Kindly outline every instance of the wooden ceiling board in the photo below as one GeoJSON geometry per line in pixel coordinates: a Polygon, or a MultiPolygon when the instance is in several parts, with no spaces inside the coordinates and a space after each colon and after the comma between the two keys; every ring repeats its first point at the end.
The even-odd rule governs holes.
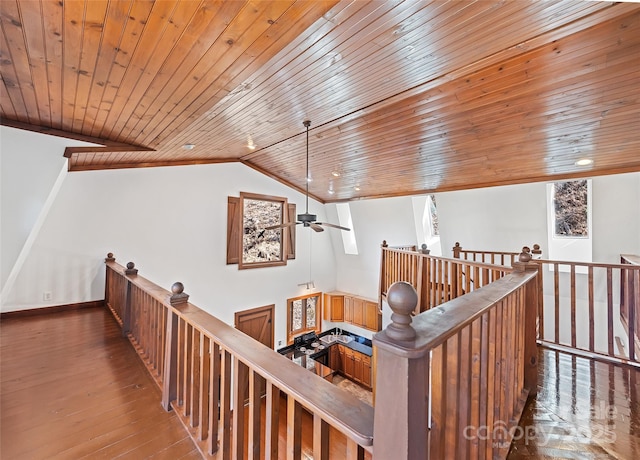
{"type": "Polygon", "coordinates": [[[247,1],[110,0],[53,2],[3,0],[0,4],[0,107],[3,124],[27,123],[30,129],[57,130],[94,139],[107,147],[68,151],[70,170],[239,161],[300,190],[305,190],[305,138],[302,120],[311,119],[310,143],[311,193],[325,202],[482,186],[640,170],[640,4],[565,0],[546,1],[417,1],[407,0],[247,1]],[[573,162],[586,154],[595,160],[591,167],[579,169],[573,162]],[[180,148],[184,143],[197,144],[193,151],[180,148]],[[251,138],[256,150],[246,147],[251,138]]]}

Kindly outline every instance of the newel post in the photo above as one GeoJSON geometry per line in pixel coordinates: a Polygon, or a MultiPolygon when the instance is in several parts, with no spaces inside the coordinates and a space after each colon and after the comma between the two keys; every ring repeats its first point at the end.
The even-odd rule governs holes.
{"type": "Polygon", "coordinates": [[[412,320],[411,313],[416,309],[418,298],[416,291],[408,282],[396,282],[388,290],[387,301],[392,311],[391,324],[384,330],[374,336],[373,343],[376,348],[376,381],[374,427],[375,457],[383,459],[408,460],[427,457],[429,426],[428,420],[429,370],[429,352],[416,349],[416,331],[411,325],[412,320]]]}
{"type": "MultiPolygon", "coordinates": [[[[122,333],[125,338],[131,330],[131,285],[131,281],[125,277],[126,286],[123,309],[122,314],[122,333]]],[[[139,270],[135,268],[135,263],[130,261],[126,265],[125,274],[129,276],[137,276],[139,270]]]]}
{"type": "Polygon", "coordinates": [[[453,254],[453,258],[460,258],[462,247],[461,247],[459,242],[456,242],[453,248],[452,247],[453,254]]]}
{"type": "MultiPolygon", "coordinates": [[[[167,313],[164,369],[161,406],[167,411],[171,411],[171,402],[177,398],[177,364],[178,342],[178,314],[174,308],[168,308],[167,313]]],[[[181,282],[177,282],[172,285],[172,294],[169,298],[169,302],[172,307],[187,306],[189,295],[184,292],[184,286],[181,282]]]]}
{"type": "Polygon", "coordinates": [[[524,246],[517,262],[513,262],[513,267],[516,272],[537,271],[538,275],[525,286],[525,336],[524,383],[529,392],[529,396],[534,396],[537,392],[538,364],[537,334],[538,316],[537,312],[538,306],[539,283],[541,282],[538,263],[532,261],[532,257],[530,247],[524,246]]]}

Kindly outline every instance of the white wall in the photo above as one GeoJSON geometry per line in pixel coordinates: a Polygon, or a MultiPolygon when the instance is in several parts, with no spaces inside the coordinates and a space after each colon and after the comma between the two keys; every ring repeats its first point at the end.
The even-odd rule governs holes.
{"type": "Polygon", "coordinates": [[[69,146],[85,146],[94,144],[31,132],[4,126],[0,126],[0,275],[0,290],[4,289],[11,271],[18,261],[20,254],[32,232],[38,232],[38,221],[44,218],[48,209],[48,203],[54,200],[57,189],[55,185],[56,181],[62,181],[67,169],[67,160],[63,155],[65,148],[69,146]]]}
{"type": "MultiPolygon", "coordinates": [[[[234,312],[269,304],[276,304],[276,341],[286,339],[286,299],[306,293],[298,284],[309,279],[309,238],[312,238],[313,277],[318,292],[335,289],[335,264],[331,239],[326,232],[317,234],[298,225],[296,258],[283,267],[238,270],[237,265],[226,265],[226,231],[227,195],[237,196],[243,191],[286,197],[300,208],[305,205],[303,195],[239,163],[69,173],[16,282],[5,303],[4,311],[43,307],[42,292],[53,292],[53,306],[102,299],[104,295],[104,256],[111,251],[121,265],[133,260],[141,275],[168,289],[176,281],[183,281],[191,302],[232,325],[234,312]]],[[[323,206],[311,200],[309,210],[325,221],[323,206]]]]}

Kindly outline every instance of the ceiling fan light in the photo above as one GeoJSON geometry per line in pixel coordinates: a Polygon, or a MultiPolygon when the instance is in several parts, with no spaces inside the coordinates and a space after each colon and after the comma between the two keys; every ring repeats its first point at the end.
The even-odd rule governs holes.
{"type": "Polygon", "coordinates": [[[186,150],[192,150],[195,146],[195,144],[187,143],[183,145],[182,148],[186,150]]]}
{"type": "Polygon", "coordinates": [[[332,195],[336,192],[332,189],[329,189],[328,192],[331,196],[332,195]]]}

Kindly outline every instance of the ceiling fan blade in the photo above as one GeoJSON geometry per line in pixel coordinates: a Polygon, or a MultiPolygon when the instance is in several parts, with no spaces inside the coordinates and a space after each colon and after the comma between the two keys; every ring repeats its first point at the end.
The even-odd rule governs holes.
{"type": "Polygon", "coordinates": [[[322,227],[316,223],[310,223],[310,225],[309,225],[313,230],[317,232],[321,232],[325,230],[322,227]]]}
{"type": "Polygon", "coordinates": [[[282,228],[290,227],[299,224],[299,222],[288,222],[290,223],[285,223],[277,225],[266,227],[265,226],[264,230],[272,230],[282,228]]]}
{"type": "Polygon", "coordinates": [[[350,229],[346,227],[344,227],[337,225],[329,223],[326,223],[316,222],[317,225],[323,225],[328,227],[335,228],[346,231],[350,231],[350,229]]]}

